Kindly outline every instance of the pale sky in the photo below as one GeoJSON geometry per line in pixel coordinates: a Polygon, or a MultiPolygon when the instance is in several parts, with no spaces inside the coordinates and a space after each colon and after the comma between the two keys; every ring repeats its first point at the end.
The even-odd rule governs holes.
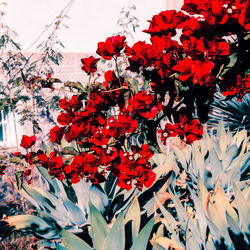
{"type": "MultiPolygon", "coordinates": [[[[59,31],[61,41],[65,46],[64,52],[92,52],[96,51],[97,43],[105,40],[108,36],[112,36],[117,30],[116,24],[119,17],[121,8],[127,5],[128,0],[75,0],[73,5],[68,14],[71,19],[65,19],[65,22],[69,28],[69,29],[64,28],[59,31]]],[[[70,1],[68,0],[1,0],[9,4],[4,9],[6,13],[5,19],[7,24],[19,34],[17,40],[22,46],[23,50],[26,50],[39,35],[47,24],[51,23],[53,20],[70,1]]],[[[135,37],[135,41],[142,40],[147,40],[150,36],[140,31],[148,28],[149,24],[147,21],[151,19],[153,15],[157,14],[161,11],[166,9],[166,0],[132,0],[137,8],[135,15],[140,21],[140,26],[135,37]]],[[[35,49],[34,46],[30,51],[35,49]]]]}

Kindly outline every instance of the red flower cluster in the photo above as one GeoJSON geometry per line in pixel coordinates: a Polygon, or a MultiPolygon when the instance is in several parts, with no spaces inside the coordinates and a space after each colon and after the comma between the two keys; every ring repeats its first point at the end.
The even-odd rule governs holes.
{"type": "Polygon", "coordinates": [[[105,42],[99,42],[98,44],[98,48],[96,52],[98,54],[104,58],[106,60],[110,60],[113,56],[117,57],[120,56],[121,51],[126,45],[125,39],[127,39],[123,36],[122,36],[119,35],[115,36],[107,38],[105,42]]]}
{"type": "Polygon", "coordinates": [[[36,136],[34,135],[30,137],[26,135],[23,135],[20,146],[27,149],[31,147],[35,144],[36,140],[36,136]]]}
{"type": "Polygon", "coordinates": [[[170,123],[166,123],[165,126],[164,130],[158,130],[158,134],[159,133],[161,137],[161,140],[165,146],[166,144],[166,139],[170,137],[174,137],[178,136],[188,144],[192,144],[195,140],[198,140],[202,138],[203,132],[203,128],[201,124],[200,124],[198,120],[194,119],[190,122],[188,122],[187,116],[183,116],[185,117],[182,117],[179,123],[172,124],[170,123]]]}
{"type": "Polygon", "coordinates": [[[129,105],[128,108],[129,111],[134,114],[137,115],[137,114],[145,118],[149,119],[153,119],[160,110],[161,112],[162,106],[156,99],[155,95],[153,94],[148,94],[144,91],[140,91],[142,92],[138,92],[134,97],[134,99],[130,99],[129,105]]]}
{"type": "Polygon", "coordinates": [[[84,65],[80,68],[84,71],[89,75],[92,73],[96,72],[97,70],[97,64],[96,66],[97,62],[101,59],[96,59],[92,56],[91,56],[87,58],[82,58],[81,61],[83,64],[84,65]]]}
{"type": "Polygon", "coordinates": [[[237,95],[238,95],[238,101],[241,102],[244,95],[248,93],[250,93],[250,74],[248,74],[246,78],[247,79],[242,79],[240,75],[237,76],[237,82],[235,86],[233,86],[226,91],[223,91],[223,95],[225,96],[229,96],[233,97],[237,95]]]}
{"type": "MultiPolygon", "coordinates": [[[[104,82],[93,85],[86,94],[88,100],[82,101],[83,95],[75,95],[69,100],[60,98],[59,105],[62,111],[57,120],[60,125],[50,130],[50,141],[60,145],[63,138],[77,146],[70,159],[65,160],[59,150],[55,151],[48,156],[44,152],[28,153],[23,157],[29,164],[33,164],[37,157],[42,165],[49,169],[49,174],[61,180],[66,179],[72,183],[77,183],[82,177],[93,183],[104,182],[108,171],[117,177],[119,186],[128,190],[135,184],[140,191],[144,187],[150,187],[156,178],[149,160],[153,155],[148,144],[157,148],[156,131],[151,131],[159,126],[159,122],[165,117],[173,117],[175,124],[167,123],[164,129],[158,130],[162,141],[165,145],[168,137],[179,137],[189,144],[201,138],[203,133],[202,126],[198,120],[191,118],[196,111],[200,121],[206,122],[209,106],[212,101],[217,85],[222,88],[225,80],[238,78],[234,84],[223,88],[223,95],[233,96],[239,93],[239,101],[249,90],[250,75],[244,79],[240,77],[247,73],[247,65],[244,56],[244,52],[249,53],[247,49],[247,32],[249,25],[250,0],[239,0],[235,1],[227,0],[185,0],[181,11],[170,10],[164,11],[153,17],[148,28],[145,32],[151,35],[150,44],[140,41],[129,47],[124,36],[116,36],[108,37],[105,42],[99,42],[96,53],[106,60],[115,59],[115,69],[107,71],[104,75],[104,82]],[[128,66],[124,71],[119,68],[120,54],[127,58],[128,66]],[[234,58],[228,57],[233,53],[240,57],[234,62],[234,58]],[[131,75],[136,75],[134,83],[129,79],[131,75]],[[175,37],[177,30],[180,35],[179,42],[175,37]],[[177,100],[186,105],[175,105],[177,100]],[[136,86],[138,81],[146,83],[136,86]],[[136,143],[144,144],[139,148],[136,143]],[[244,71],[240,72],[241,64],[244,71]]],[[[86,72],[91,80],[97,70],[97,62],[101,59],[91,56],[82,60],[82,70],[86,72]]],[[[34,138],[24,136],[21,145],[25,148],[30,148],[35,142],[34,138]]]]}

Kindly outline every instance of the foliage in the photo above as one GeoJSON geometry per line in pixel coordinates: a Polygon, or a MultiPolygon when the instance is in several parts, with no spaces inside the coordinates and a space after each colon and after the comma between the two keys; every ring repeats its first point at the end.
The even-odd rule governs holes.
{"type": "MultiPolygon", "coordinates": [[[[240,103],[249,90],[249,66],[247,59],[249,52],[249,1],[242,1],[227,5],[218,0],[201,2],[194,0],[185,2],[181,11],[170,10],[164,11],[153,17],[147,30],[151,37],[151,44],[139,41],[129,48],[125,36],[116,35],[98,43],[96,52],[101,58],[90,57],[82,59],[82,69],[89,77],[89,82],[85,89],[80,82],[72,83],[66,81],[65,85],[78,91],[70,99],[64,98],[59,100],[60,113],[57,119],[58,123],[50,132],[51,147],[44,144],[42,150],[35,151],[35,135],[29,136],[23,135],[21,146],[26,149],[26,153],[16,152],[12,162],[20,161],[24,166],[16,175],[18,190],[37,207],[37,213],[32,215],[19,215],[15,217],[10,217],[6,220],[18,230],[28,230],[39,236],[51,241],[57,249],[106,249],[112,246],[117,249],[176,248],[200,249],[237,248],[236,244],[240,240],[243,248],[249,246],[249,209],[245,195],[248,187],[249,165],[249,152],[247,152],[247,132],[243,130],[233,135],[225,130],[223,122],[221,122],[216,133],[211,132],[210,137],[201,124],[207,122],[210,105],[218,87],[227,100],[236,97],[240,103]],[[37,166],[49,188],[33,187],[24,183],[24,177],[30,182],[31,168],[37,166]],[[170,155],[166,155],[161,144],[168,144],[170,137],[179,139],[179,147],[172,147],[170,155]],[[110,62],[111,68],[105,72],[100,83],[99,63],[103,60],[110,62]],[[177,31],[181,38],[176,42],[177,31]],[[150,245],[147,241],[153,235],[150,245]],[[54,240],[60,238],[63,244],[54,240]]],[[[50,86],[52,79],[50,75],[45,79],[35,76],[30,81],[34,84],[50,86]]]]}
{"type": "Polygon", "coordinates": [[[242,129],[246,129],[249,134],[250,128],[250,112],[249,114],[250,106],[250,95],[248,94],[247,94],[242,98],[242,102],[238,102],[236,98],[236,97],[230,100],[226,100],[220,92],[216,92],[214,101],[211,105],[211,109],[212,111],[209,115],[208,126],[212,127],[219,123],[219,122],[222,118],[227,127],[234,133],[242,129]]]}
{"type": "MultiPolygon", "coordinates": [[[[67,5],[58,16],[42,33],[51,32],[46,40],[41,42],[37,48],[39,57],[35,59],[34,53],[28,54],[23,53],[20,45],[15,42],[17,33],[13,31],[5,24],[4,19],[5,12],[1,11],[1,16],[0,21],[1,25],[0,36],[0,48],[1,52],[0,67],[1,74],[0,93],[0,110],[2,110],[6,113],[11,112],[20,115],[20,122],[22,125],[30,123],[33,128],[33,133],[37,133],[41,130],[40,125],[41,115],[50,122],[52,121],[51,112],[52,112],[58,109],[57,101],[61,94],[57,93],[58,97],[57,99],[55,93],[52,99],[48,95],[48,91],[43,91],[44,88],[54,90],[53,85],[54,82],[61,82],[57,79],[51,78],[51,73],[53,73],[52,64],[59,65],[62,59],[62,55],[58,50],[63,46],[58,39],[58,30],[60,26],[64,26],[63,20],[68,17],[66,16],[70,6],[67,5]]],[[[41,37],[39,37],[32,45],[36,44],[41,37]]]]}
{"type": "Polygon", "coordinates": [[[248,199],[246,194],[249,187],[248,183],[249,179],[249,152],[247,152],[247,135],[244,129],[232,136],[230,132],[225,132],[224,125],[221,121],[215,138],[212,132],[209,137],[205,130],[202,139],[181,149],[174,147],[172,152],[167,156],[165,161],[177,165],[173,170],[175,174],[167,190],[168,200],[161,202],[155,194],[156,203],[163,217],[161,221],[166,231],[158,235],[156,234],[152,240],[152,246],[166,249],[167,247],[194,249],[238,249],[239,241],[242,249],[246,249],[249,243],[249,214],[248,199]]]}
{"type": "Polygon", "coordinates": [[[128,39],[129,37],[133,39],[133,35],[139,27],[139,21],[136,17],[133,12],[136,11],[136,6],[130,1],[129,1],[127,6],[123,7],[120,12],[120,16],[117,22],[117,27],[118,25],[119,31],[114,35],[119,35],[126,36],[128,39]]]}

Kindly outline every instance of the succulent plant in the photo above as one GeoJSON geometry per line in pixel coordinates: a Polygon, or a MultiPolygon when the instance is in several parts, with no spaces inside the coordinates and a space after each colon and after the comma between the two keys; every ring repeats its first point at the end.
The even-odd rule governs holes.
{"type": "MultiPolygon", "coordinates": [[[[32,215],[19,215],[7,218],[7,221],[14,229],[31,232],[37,236],[45,239],[43,245],[50,246],[53,239],[59,239],[63,240],[64,235],[69,235],[69,237],[75,237],[74,233],[88,239],[88,243],[91,244],[93,237],[89,231],[89,227],[93,227],[93,219],[91,220],[92,213],[98,214],[98,219],[110,226],[117,219],[119,221],[119,227],[125,227],[127,231],[129,228],[138,231],[141,224],[140,228],[147,227],[151,220],[154,208],[153,192],[160,193],[166,189],[166,180],[169,178],[168,171],[160,166],[154,168],[158,177],[156,182],[151,187],[139,192],[135,185],[130,191],[119,188],[116,184],[117,179],[113,175],[108,176],[108,181],[101,185],[93,185],[82,180],[75,184],[69,186],[64,182],[53,178],[48,174],[48,170],[41,166],[36,167],[41,175],[39,186],[35,186],[22,184],[20,190],[16,187],[20,194],[29,200],[38,210],[32,215]],[[123,214],[123,220],[118,214],[123,214]],[[142,210],[140,213],[140,206],[142,210]]],[[[132,245],[138,234],[138,232],[134,235],[126,236],[128,243],[132,245]]],[[[157,164],[161,159],[155,156],[154,158],[157,164]]],[[[99,220],[98,227],[102,223],[99,220]]],[[[148,240],[143,243],[148,243],[148,240]]]]}
{"type": "Polygon", "coordinates": [[[222,119],[223,119],[225,123],[226,123],[230,130],[231,131],[235,133],[241,129],[246,129],[249,134],[250,124],[250,94],[245,94],[240,103],[235,96],[232,100],[226,100],[224,96],[218,91],[214,96],[214,101],[211,105],[211,112],[209,113],[208,126],[210,127],[218,125],[221,120],[222,119]]]}
{"type": "Polygon", "coordinates": [[[234,136],[229,132],[225,131],[223,121],[219,125],[216,133],[211,132],[210,137],[205,129],[202,140],[194,142],[192,146],[188,145],[180,149],[174,146],[170,155],[165,157],[165,162],[172,166],[174,173],[170,179],[168,190],[164,192],[167,199],[163,199],[155,194],[155,198],[163,227],[161,231],[157,232],[151,240],[152,245],[157,249],[167,249],[171,248],[182,249],[247,249],[250,243],[250,225],[249,188],[249,166],[250,156],[247,150],[247,132],[244,130],[237,132],[234,136]]]}
{"type": "Polygon", "coordinates": [[[176,147],[173,147],[172,161],[176,162],[178,165],[178,171],[184,171],[188,175],[187,182],[195,188],[199,177],[205,185],[208,190],[214,189],[218,180],[221,180],[221,184],[224,189],[230,188],[231,184],[237,182],[248,179],[249,175],[250,156],[250,152],[247,151],[247,145],[248,139],[246,130],[241,130],[233,136],[230,132],[226,132],[222,121],[218,127],[216,135],[213,135],[212,130],[210,137],[205,128],[203,138],[199,141],[195,141],[191,146],[187,145],[181,150],[176,147]]]}
{"type": "Polygon", "coordinates": [[[198,182],[198,190],[196,191],[189,188],[190,193],[189,204],[192,202],[192,206],[187,204],[183,205],[180,198],[169,189],[169,193],[174,204],[175,212],[165,208],[155,195],[156,202],[162,215],[161,222],[165,226],[167,233],[160,235],[155,234],[151,242],[156,249],[170,249],[168,248],[182,249],[247,249],[250,243],[250,212],[249,203],[244,197],[247,190],[248,186],[241,191],[237,184],[233,184],[234,199],[230,200],[218,183],[212,195],[206,188],[201,179],[199,177],[198,182]]]}
{"type": "Polygon", "coordinates": [[[85,226],[90,240],[87,242],[74,234],[66,230],[60,226],[53,220],[47,217],[40,217],[33,215],[20,215],[11,217],[7,219],[8,223],[17,230],[23,230],[31,232],[41,237],[48,239],[61,239],[61,244],[53,242],[55,249],[67,249],[74,250],[83,249],[88,250],[93,248],[97,250],[106,249],[129,249],[134,250],[141,249],[145,249],[149,243],[149,238],[156,218],[151,218],[144,227],[141,227],[141,215],[140,206],[137,197],[135,196],[126,213],[122,212],[108,224],[98,209],[90,202],[89,205],[90,224],[86,225],[85,226]]]}

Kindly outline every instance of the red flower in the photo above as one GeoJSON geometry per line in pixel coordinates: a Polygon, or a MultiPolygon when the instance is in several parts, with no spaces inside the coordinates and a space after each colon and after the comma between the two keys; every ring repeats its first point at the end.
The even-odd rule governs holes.
{"type": "Polygon", "coordinates": [[[145,118],[149,119],[153,119],[160,110],[161,112],[162,106],[155,98],[155,95],[153,94],[147,94],[145,90],[139,92],[135,95],[133,100],[131,99],[130,98],[128,109],[131,112],[135,114],[137,114],[145,118]]]}
{"type": "Polygon", "coordinates": [[[59,104],[60,108],[68,112],[69,111],[73,111],[71,112],[77,111],[82,108],[82,103],[79,99],[77,95],[73,95],[69,101],[67,101],[66,97],[62,99],[59,100],[59,104]]]}
{"type": "Polygon", "coordinates": [[[27,163],[32,164],[33,162],[33,160],[36,155],[36,153],[35,152],[31,152],[29,154],[28,152],[25,156],[25,159],[27,163]]]}
{"type": "Polygon", "coordinates": [[[36,140],[36,136],[34,135],[30,137],[26,135],[23,135],[20,146],[27,149],[28,148],[29,148],[35,144],[36,140]]]}
{"type": "Polygon", "coordinates": [[[138,127],[138,122],[137,120],[132,118],[128,111],[121,111],[118,115],[118,121],[120,125],[121,131],[120,133],[122,134],[129,133],[133,133],[138,127]]]}
{"type": "Polygon", "coordinates": [[[30,176],[31,172],[31,169],[27,169],[24,173],[23,175],[24,177],[29,176],[30,176]]]}
{"type": "Polygon", "coordinates": [[[101,59],[96,59],[92,56],[91,56],[87,58],[82,58],[81,61],[83,64],[84,65],[80,68],[84,71],[89,75],[92,73],[96,72],[97,70],[97,65],[96,67],[97,62],[101,59]]]}
{"type": "Polygon", "coordinates": [[[189,58],[185,58],[182,60],[178,61],[177,65],[174,66],[173,69],[182,74],[178,76],[178,77],[180,81],[186,81],[190,78],[192,80],[193,84],[197,84],[202,85],[207,84],[213,81],[213,77],[211,73],[211,71],[214,67],[214,63],[208,60],[205,61],[193,60],[189,58]]]}
{"type": "Polygon", "coordinates": [[[50,130],[50,141],[54,143],[61,144],[61,141],[64,134],[65,128],[63,127],[56,126],[50,130]]]}
{"type": "Polygon", "coordinates": [[[190,36],[183,36],[185,35],[181,36],[181,41],[183,46],[184,52],[185,53],[186,53],[192,57],[194,58],[201,55],[205,52],[205,46],[204,48],[203,38],[197,39],[194,37],[190,36]]]}
{"type": "Polygon", "coordinates": [[[104,58],[105,60],[109,60],[114,56],[118,57],[119,56],[121,51],[126,45],[125,39],[127,39],[123,36],[117,35],[118,36],[114,36],[107,38],[105,42],[99,42],[98,44],[98,48],[96,52],[98,54],[104,58]]]}
{"type": "Polygon", "coordinates": [[[152,66],[160,57],[162,53],[163,52],[159,50],[158,46],[152,46],[151,44],[147,44],[144,42],[138,41],[140,42],[135,43],[131,48],[127,46],[125,50],[126,55],[129,56],[129,61],[130,65],[127,69],[133,72],[137,72],[139,73],[141,67],[145,68],[148,67],[152,66]]]}
{"type": "Polygon", "coordinates": [[[176,33],[175,29],[183,22],[188,18],[182,11],[177,12],[176,10],[168,10],[160,12],[158,15],[154,15],[151,21],[149,21],[150,23],[149,29],[147,30],[145,30],[143,31],[152,35],[161,35],[170,33],[174,36],[176,33]]]}
{"type": "Polygon", "coordinates": [[[216,59],[220,59],[224,56],[229,56],[230,54],[230,46],[227,42],[221,41],[217,38],[216,37],[213,41],[209,41],[207,42],[208,46],[208,57],[210,57],[214,60],[216,59]]]}
{"type": "Polygon", "coordinates": [[[203,134],[203,128],[201,124],[200,124],[198,120],[194,119],[190,122],[189,123],[186,116],[182,117],[181,116],[180,122],[173,125],[169,123],[165,123],[165,129],[163,130],[158,130],[158,132],[161,136],[161,140],[165,146],[166,144],[166,139],[169,137],[173,137],[178,136],[188,144],[192,144],[194,142],[193,141],[201,139],[203,134]]]}
{"type": "Polygon", "coordinates": [[[5,173],[4,172],[6,168],[6,166],[4,165],[0,165],[0,175],[4,175],[5,173]]]}
{"type": "Polygon", "coordinates": [[[110,135],[102,132],[102,130],[97,130],[94,134],[92,140],[95,145],[98,146],[106,145],[109,141],[110,137],[110,135]]]}
{"type": "Polygon", "coordinates": [[[226,91],[223,91],[223,95],[226,96],[231,96],[233,97],[237,95],[238,93],[238,101],[241,102],[244,95],[248,93],[250,93],[250,74],[248,74],[246,78],[247,79],[242,79],[240,75],[237,76],[237,83],[226,91]]]}

